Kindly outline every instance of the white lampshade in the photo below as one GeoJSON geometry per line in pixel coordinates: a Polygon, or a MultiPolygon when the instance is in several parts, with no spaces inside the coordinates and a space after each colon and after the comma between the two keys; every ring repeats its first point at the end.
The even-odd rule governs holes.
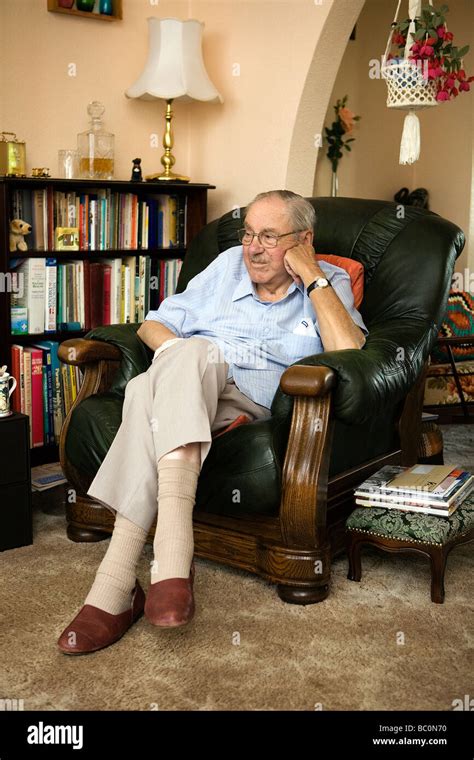
{"type": "Polygon", "coordinates": [[[144,69],[137,81],[125,91],[125,95],[130,98],[138,98],[143,100],[166,99],[179,99],[188,101],[192,99],[222,104],[223,99],[210,80],[203,62],[201,45],[202,39],[202,31],[204,24],[194,19],[183,21],[172,18],[161,19],[156,17],[147,18],[149,29],[149,45],[148,56],[144,69]]]}

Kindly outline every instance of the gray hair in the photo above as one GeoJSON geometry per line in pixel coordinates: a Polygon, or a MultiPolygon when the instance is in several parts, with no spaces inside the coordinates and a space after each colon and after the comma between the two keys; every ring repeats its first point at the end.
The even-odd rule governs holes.
{"type": "Polygon", "coordinates": [[[262,192],[255,196],[245,209],[244,216],[244,220],[247,215],[252,205],[261,200],[268,199],[277,198],[281,200],[286,204],[290,221],[293,227],[298,230],[314,230],[316,222],[316,214],[314,208],[310,202],[300,195],[288,190],[271,190],[273,191],[262,192]]]}

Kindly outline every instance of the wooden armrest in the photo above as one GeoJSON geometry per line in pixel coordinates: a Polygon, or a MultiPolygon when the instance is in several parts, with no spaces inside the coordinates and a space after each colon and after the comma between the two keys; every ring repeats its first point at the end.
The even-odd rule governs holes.
{"type": "Polygon", "coordinates": [[[335,386],[336,380],[335,372],[330,368],[323,366],[299,365],[292,365],[285,370],[280,380],[280,384],[281,388],[286,394],[294,396],[325,396],[335,386]]]}
{"type": "Polygon", "coordinates": [[[64,363],[77,366],[85,365],[102,361],[120,361],[122,356],[120,349],[113,344],[102,341],[80,338],[73,338],[62,342],[59,347],[58,352],[59,359],[64,363]]]}

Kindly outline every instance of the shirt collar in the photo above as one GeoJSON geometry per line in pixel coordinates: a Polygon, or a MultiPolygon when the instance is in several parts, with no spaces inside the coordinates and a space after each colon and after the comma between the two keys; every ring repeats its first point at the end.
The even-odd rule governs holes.
{"type": "MultiPolygon", "coordinates": [[[[243,270],[242,276],[235,288],[232,297],[232,302],[248,295],[251,295],[257,298],[254,285],[251,279],[244,261],[243,264],[243,270]]],[[[305,291],[304,287],[304,283],[297,284],[294,280],[290,285],[287,291],[287,295],[293,292],[297,288],[304,295],[305,291]]]]}

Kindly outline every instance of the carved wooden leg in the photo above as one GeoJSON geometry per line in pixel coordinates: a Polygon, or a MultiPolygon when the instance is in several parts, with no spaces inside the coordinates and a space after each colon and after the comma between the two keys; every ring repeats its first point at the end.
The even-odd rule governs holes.
{"type": "Polygon", "coordinates": [[[86,495],[81,494],[77,494],[75,501],[71,503],[67,502],[66,507],[67,535],[70,540],[77,542],[95,542],[103,540],[111,536],[115,522],[115,513],[92,499],[86,495]]]}
{"type": "Polygon", "coordinates": [[[430,547],[429,552],[431,568],[431,598],[432,602],[442,604],[445,598],[444,579],[447,557],[447,552],[444,547],[430,547]]]}
{"type": "Polygon", "coordinates": [[[329,595],[329,583],[323,586],[311,587],[300,587],[290,586],[282,584],[278,584],[277,589],[279,597],[286,603],[305,605],[317,603],[324,600],[329,595]]]}
{"type": "Polygon", "coordinates": [[[362,544],[361,537],[356,534],[352,531],[347,531],[347,542],[346,544],[349,563],[348,576],[347,576],[349,580],[360,582],[361,578],[361,552],[362,544]]]}
{"type": "Polygon", "coordinates": [[[112,533],[101,530],[98,528],[84,527],[72,523],[68,523],[67,528],[67,537],[74,542],[98,542],[110,537],[112,533]]]}

